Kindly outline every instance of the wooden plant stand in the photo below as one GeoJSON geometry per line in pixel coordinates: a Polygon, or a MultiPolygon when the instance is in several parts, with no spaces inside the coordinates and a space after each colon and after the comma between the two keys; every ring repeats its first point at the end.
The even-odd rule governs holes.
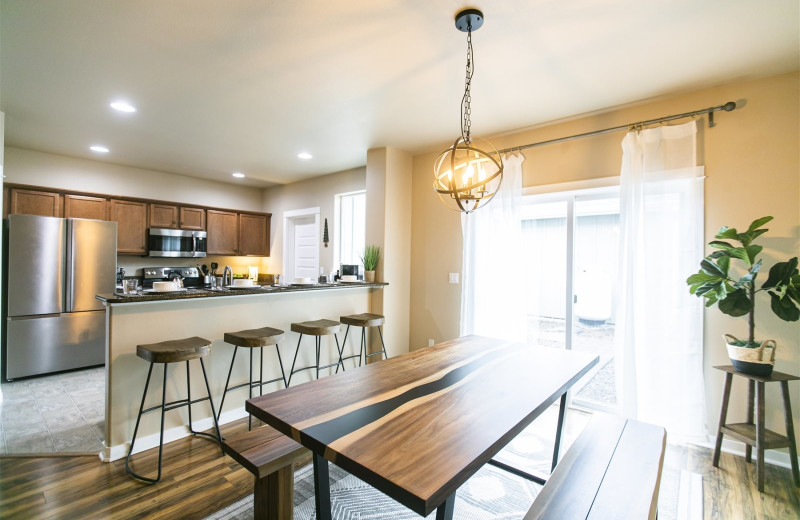
{"type": "Polygon", "coordinates": [[[720,416],[712,465],[718,468],[723,434],[730,436],[746,444],[745,454],[747,463],[752,462],[752,447],[756,446],[757,456],[757,485],[760,492],[764,491],[765,472],[764,467],[764,450],[789,447],[794,484],[800,488],[800,471],[798,471],[798,458],[789,395],[788,381],[800,379],[796,376],[774,371],[770,377],[751,375],[736,371],[733,366],[715,366],[714,368],[726,372],[720,416]],[[765,429],[765,383],[780,382],[782,391],[787,436],[765,429]],[[726,420],[733,375],[737,375],[748,379],[748,405],[747,422],[726,424],[726,420]]]}

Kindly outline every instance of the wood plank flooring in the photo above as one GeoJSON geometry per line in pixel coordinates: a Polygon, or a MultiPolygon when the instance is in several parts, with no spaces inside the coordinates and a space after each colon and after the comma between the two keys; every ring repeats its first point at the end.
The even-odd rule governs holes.
{"type": "MultiPolygon", "coordinates": [[[[223,457],[218,446],[204,439],[188,438],[168,444],[164,450],[164,467],[162,481],[156,485],[147,485],[134,480],[125,473],[124,460],[104,464],[95,456],[31,458],[0,458],[0,518],[7,519],[136,519],[200,519],[252,493],[252,475],[229,457],[223,457]]],[[[669,446],[664,468],[684,469],[703,475],[705,519],[740,519],[771,520],[800,518],[800,491],[792,484],[790,469],[766,465],[766,493],[757,492],[755,465],[745,463],[744,458],[722,453],[719,470],[711,466],[712,451],[703,448],[669,446]]],[[[158,450],[151,450],[139,457],[136,468],[141,471],[155,470],[158,450]]],[[[223,435],[232,435],[247,430],[246,418],[224,426],[223,435]]]]}

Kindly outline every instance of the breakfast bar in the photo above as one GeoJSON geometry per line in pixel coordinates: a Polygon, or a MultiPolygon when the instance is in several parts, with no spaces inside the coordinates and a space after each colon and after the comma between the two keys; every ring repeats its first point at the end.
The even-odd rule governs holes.
{"type": "MultiPolygon", "coordinates": [[[[211,351],[205,363],[214,404],[218,406],[222,395],[234,347],[222,341],[226,332],[269,326],[286,331],[285,344],[278,345],[284,359],[290,358],[298,337],[290,331],[290,323],[323,318],[338,320],[340,316],[370,311],[370,292],[383,289],[386,283],[335,283],[298,286],[269,286],[223,290],[189,289],[178,292],[139,292],[132,294],[103,294],[96,296],[106,307],[106,360],[105,441],[101,459],[107,462],[126,456],[134,427],[149,366],[136,355],[137,345],[150,344],[170,339],[198,336],[211,340],[211,351]]],[[[142,417],[135,449],[136,453],[159,445],[159,413],[142,417]]],[[[189,435],[186,410],[176,410],[165,415],[164,443],[189,435]]],[[[223,424],[247,416],[243,404],[249,393],[244,390],[229,393],[219,421],[223,424]]],[[[170,368],[165,397],[169,401],[185,398],[186,371],[170,368]]],[[[204,430],[213,427],[211,408],[207,401],[192,406],[193,429],[204,430]]],[[[243,356],[234,365],[231,381],[247,381],[249,365],[243,356]]],[[[280,368],[273,356],[265,356],[264,380],[280,377],[280,368]]],[[[204,396],[205,390],[193,381],[203,379],[199,366],[192,366],[193,399],[204,396]]],[[[313,363],[315,350],[301,347],[298,363],[313,363]]],[[[342,346],[345,355],[358,351],[358,339],[354,337],[342,346]]],[[[336,361],[335,347],[323,349],[324,364],[336,361]]],[[[160,389],[147,395],[146,407],[160,402],[160,389]]],[[[313,379],[313,373],[297,374],[292,386],[313,379]]],[[[284,387],[280,381],[264,387],[264,393],[284,387]]],[[[160,369],[153,375],[160,378],[160,369]]]]}

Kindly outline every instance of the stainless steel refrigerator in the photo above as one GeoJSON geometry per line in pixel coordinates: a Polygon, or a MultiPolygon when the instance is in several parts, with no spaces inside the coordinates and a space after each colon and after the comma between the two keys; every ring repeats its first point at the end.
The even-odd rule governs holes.
{"type": "Polygon", "coordinates": [[[5,250],[7,268],[4,278],[6,301],[6,326],[4,332],[5,380],[100,364],[105,363],[105,313],[103,304],[94,298],[97,293],[113,293],[115,289],[117,226],[115,222],[81,219],[67,219],[26,215],[9,215],[5,228],[7,238],[5,250]]]}

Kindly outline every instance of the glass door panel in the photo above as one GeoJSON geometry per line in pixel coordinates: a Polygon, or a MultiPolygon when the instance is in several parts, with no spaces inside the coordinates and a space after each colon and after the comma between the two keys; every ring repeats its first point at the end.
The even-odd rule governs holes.
{"type": "Polygon", "coordinates": [[[596,367],[572,388],[573,403],[591,408],[614,409],[617,405],[614,365],[615,312],[619,239],[619,199],[617,194],[600,194],[574,197],[573,262],[573,300],[571,348],[576,351],[589,352],[600,356],[600,361],[596,367]]]}
{"type": "Polygon", "coordinates": [[[567,281],[567,221],[568,205],[566,200],[539,202],[524,205],[522,216],[522,229],[524,245],[524,256],[527,266],[525,280],[525,290],[528,295],[527,324],[527,341],[532,344],[562,348],[566,348],[566,293],[565,289],[567,281]]]}

